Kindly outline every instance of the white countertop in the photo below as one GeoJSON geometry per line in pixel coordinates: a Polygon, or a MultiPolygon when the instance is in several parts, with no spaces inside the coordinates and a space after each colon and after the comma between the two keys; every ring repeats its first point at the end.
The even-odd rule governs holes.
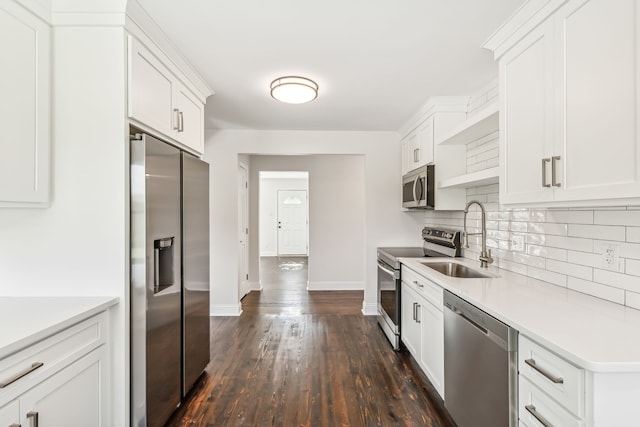
{"type": "Polygon", "coordinates": [[[400,258],[401,263],[450,291],[517,330],[521,333],[575,364],[593,372],[640,372],[640,311],[504,270],[493,267],[481,270],[479,261],[457,258],[453,261],[483,272],[499,276],[495,278],[470,279],[448,277],[420,263],[425,262],[452,261],[451,258],[434,258],[424,259],[400,258]]]}
{"type": "Polygon", "coordinates": [[[0,359],[64,329],[109,308],[118,303],[118,298],[114,297],[0,297],[0,322],[3,326],[0,336],[0,359]]]}

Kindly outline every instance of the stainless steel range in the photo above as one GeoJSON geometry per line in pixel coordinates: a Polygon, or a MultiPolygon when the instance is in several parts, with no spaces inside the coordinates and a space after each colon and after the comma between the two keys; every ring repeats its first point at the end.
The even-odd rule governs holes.
{"type": "Polygon", "coordinates": [[[396,351],[400,348],[401,291],[400,258],[452,257],[460,256],[460,231],[425,227],[422,231],[423,247],[382,247],[377,249],[378,274],[378,322],[387,337],[396,351]]]}

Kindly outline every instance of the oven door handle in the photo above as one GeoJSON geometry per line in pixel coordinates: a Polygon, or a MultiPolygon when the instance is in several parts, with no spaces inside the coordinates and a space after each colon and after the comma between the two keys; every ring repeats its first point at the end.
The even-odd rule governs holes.
{"type": "Polygon", "coordinates": [[[385,265],[382,262],[378,261],[378,267],[383,271],[389,275],[395,278],[395,271],[391,270],[385,265]]]}

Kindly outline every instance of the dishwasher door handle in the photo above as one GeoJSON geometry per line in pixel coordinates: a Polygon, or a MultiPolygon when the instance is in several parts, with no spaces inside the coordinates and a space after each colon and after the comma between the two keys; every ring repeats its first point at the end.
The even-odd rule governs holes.
{"type": "Polygon", "coordinates": [[[483,334],[488,335],[488,330],[471,319],[462,312],[459,310],[455,308],[451,308],[451,311],[462,318],[463,319],[482,332],[483,334]]]}

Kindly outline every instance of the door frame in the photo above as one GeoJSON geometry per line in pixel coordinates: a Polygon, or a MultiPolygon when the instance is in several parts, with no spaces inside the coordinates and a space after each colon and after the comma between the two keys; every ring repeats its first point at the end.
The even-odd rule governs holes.
{"type": "Polygon", "coordinates": [[[238,163],[238,178],[237,182],[238,190],[238,225],[237,236],[239,237],[244,231],[244,250],[240,240],[238,242],[239,246],[238,257],[238,296],[240,300],[250,291],[249,272],[249,234],[248,230],[249,212],[249,191],[248,187],[249,175],[249,169],[247,165],[243,163],[238,163]],[[244,265],[242,263],[244,257],[244,265]],[[240,271],[244,268],[244,271],[240,271]]]}

